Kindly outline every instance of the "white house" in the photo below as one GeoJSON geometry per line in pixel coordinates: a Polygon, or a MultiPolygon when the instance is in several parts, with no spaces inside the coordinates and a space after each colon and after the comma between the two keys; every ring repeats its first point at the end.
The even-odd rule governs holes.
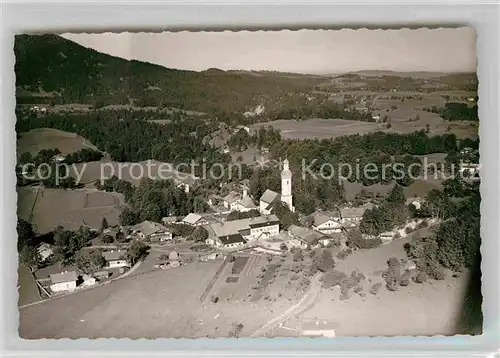
{"type": "Polygon", "coordinates": [[[69,272],[64,272],[55,274],[51,274],[50,277],[52,284],[50,288],[53,292],[70,291],[76,289],[77,283],[77,275],[75,271],[71,271],[69,272]]]}
{"type": "Polygon", "coordinates": [[[269,189],[267,189],[261,197],[259,203],[259,210],[261,214],[265,215],[269,215],[275,203],[280,200],[280,195],[277,193],[269,189]]]}
{"type": "Polygon", "coordinates": [[[318,231],[324,234],[330,234],[343,232],[342,231],[343,226],[336,220],[331,216],[325,213],[318,213],[313,216],[313,226],[312,224],[313,229],[318,231]]]}
{"type": "Polygon", "coordinates": [[[102,253],[103,256],[107,262],[109,268],[115,268],[126,267],[129,265],[128,264],[124,256],[125,256],[125,251],[116,250],[112,250],[110,251],[106,251],[102,253]]]}
{"type": "Polygon", "coordinates": [[[218,247],[233,248],[254,240],[271,237],[279,234],[279,227],[280,223],[278,218],[274,215],[269,215],[230,221],[222,223],[215,223],[205,226],[210,236],[205,243],[218,247]]]}
{"type": "Polygon", "coordinates": [[[312,248],[317,247],[320,245],[327,246],[330,241],[326,235],[314,230],[308,228],[295,225],[291,225],[288,229],[288,233],[294,238],[300,242],[300,246],[303,248],[311,247],[312,248]]]}

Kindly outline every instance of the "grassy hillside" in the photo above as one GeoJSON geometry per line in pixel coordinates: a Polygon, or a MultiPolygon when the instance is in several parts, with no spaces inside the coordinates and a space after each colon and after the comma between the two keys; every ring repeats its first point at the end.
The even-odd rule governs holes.
{"type": "Polygon", "coordinates": [[[19,103],[80,103],[91,104],[97,107],[113,104],[132,104],[138,106],[174,107],[204,111],[210,111],[216,108],[227,111],[239,111],[251,109],[263,101],[280,97],[289,93],[307,92],[316,84],[320,83],[324,80],[318,76],[295,75],[267,72],[224,71],[215,69],[199,72],[169,69],[161,66],[143,62],[126,60],[101,53],[55,35],[17,35],[15,41],[17,98],[19,103]]]}

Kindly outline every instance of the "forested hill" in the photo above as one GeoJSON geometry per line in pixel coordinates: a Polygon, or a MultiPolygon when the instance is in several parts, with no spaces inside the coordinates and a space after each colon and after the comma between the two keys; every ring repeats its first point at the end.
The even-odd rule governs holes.
{"type": "Polygon", "coordinates": [[[133,60],[131,61],[101,53],[55,35],[17,35],[15,41],[17,98],[19,103],[78,103],[91,104],[97,107],[112,104],[132,104],[138,106],[174,107],[202,111],[210,111],[216,108],[227,111],[243,111],[254,107],[263,101],[295,92],[306,92],[325,79],[314,76],[291,76],[284,74],[269,72],[255,72],[211,70],[199,72],[169,69],[161,66],[133,60]]]}

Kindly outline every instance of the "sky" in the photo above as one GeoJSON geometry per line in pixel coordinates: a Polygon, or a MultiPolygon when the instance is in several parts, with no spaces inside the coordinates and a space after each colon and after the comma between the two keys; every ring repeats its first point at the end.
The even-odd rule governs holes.
{"type": "Polygon", "coordinates": [[[171,68],[201,71],[209,68],[249,70],[266,70],[301,73],[316,73],[320,74],[335,73],[363,70],[453,72],[474,72],[476,68],[476,36],[474,28],[463,28],[454,29],[436,29],[366,30],[327,30],[210,32],[116,33],[90,34],[62,34],[66,38],[85,46],[119,57],[150,62],[171,68]]]}

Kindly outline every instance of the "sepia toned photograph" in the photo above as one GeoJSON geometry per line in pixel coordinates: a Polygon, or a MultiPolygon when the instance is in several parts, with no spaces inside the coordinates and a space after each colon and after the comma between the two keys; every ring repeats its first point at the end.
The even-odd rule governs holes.
{"type": "Polygon", "coordinates": [[[431,336],[480,335],[483,331],[481,276],[479,121],[476,34],[472,27],[383,30],[354,29],[260,31],[24,34],[15,36],[17,225],[19,337],[26,339],[96,338],[194,338],[431,336]]]}

